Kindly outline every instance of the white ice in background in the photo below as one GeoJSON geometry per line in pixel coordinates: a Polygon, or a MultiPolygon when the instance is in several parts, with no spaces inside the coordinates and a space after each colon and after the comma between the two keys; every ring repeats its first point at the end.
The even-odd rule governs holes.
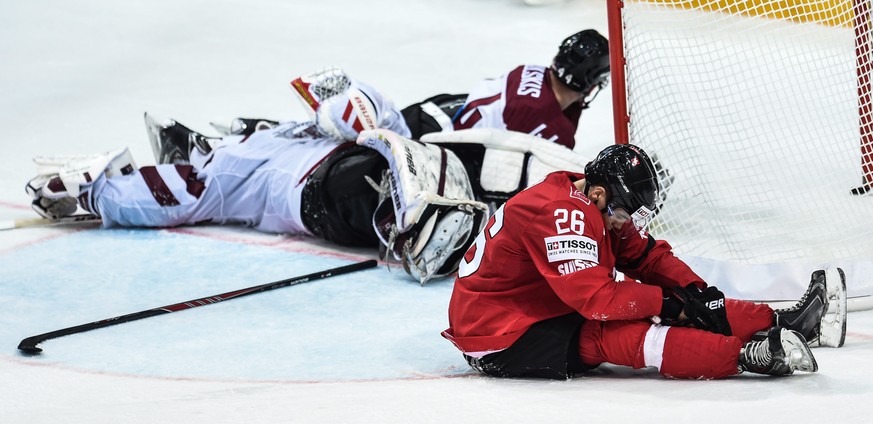
{"type": "MultiPolygon", "coordinates": [[[[441,338],[452,281],[444,278],[421,288],[395,265],[332,278],[44,342],[41,357],[23,357],[15,348],[22,338],[52,330],[278,280],[374,257],[376,252],[342,249],[297,237],[266,235],[239,228],[198,227],[169,230],[29,229],[0,233],[0,423],[311,423],[315,422],[432,423],[586,422],[621,423],[700,422],[869,422],[873,409],[870,405],[873,343],[873,312],[850,313],[845,349],[815,349],[821,372],[777,379],[747,375],[716,382],[664,380],[655,371],[606,366],[573,381],[501,380],[474,376],[453,346],[441,338]]],[[[498,75],[522,63],[547,64],[562,37],[589,26],[607,34],[605,6],[600,0],[571,0],[549,7],[527,8],[520,0],[220,1],[33,1],[5,2],[0,21],[0,220],[33,216],[23,186],[34,171],[32,155],[94,153],[128,145],[141,166],[153,162],[141,117],[146,110],[211,134],[208,122],[240,116],[284,119],[305,117],[287,85],[295,76],[335,64],[377,87],[403,106],[441,92],[463,93],[481,78],[498,75]]],[[[602,94],[584,117],[577,148],[589,155],[612,142],[611,97],[602,94]]]]}

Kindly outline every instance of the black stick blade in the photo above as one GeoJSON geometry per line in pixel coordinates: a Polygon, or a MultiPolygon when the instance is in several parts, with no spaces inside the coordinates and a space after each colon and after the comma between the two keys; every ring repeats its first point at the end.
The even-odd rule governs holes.
{"type": "Polygon", "coordinates": [[[29,355],[36,355],[42,352],[42,349],[36,346],[40,341],[35,339],[34,337],[30,337],[22,340],[18,346],[18,349],[23,353],[29,355]]]}

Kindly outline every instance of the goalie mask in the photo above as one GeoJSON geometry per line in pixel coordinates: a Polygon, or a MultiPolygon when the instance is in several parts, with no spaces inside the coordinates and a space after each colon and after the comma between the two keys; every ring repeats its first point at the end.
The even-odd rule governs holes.
{"type": "Polygon", "coordinates": [[[585,108],[607,84],[610,70],[608,41],[595,30],[590,29],[573,34],[562,42],[551,66],[554,75],[570,88],[586,95],[582,102],[585,108]]]}
{"type": "Polygon", "coordinates": [[[595,159],[587,164],[585,168],[585,194],[591,185],[597,185],[605,187],[608,192],[607,209],[608,213],[615,213],[622,208],[630,217],[637,228],[642,229],[654,215],[659,191],[659,186],[654,166],[648,155],[639,147],[628,144],[611,145],[601,151],[595,159]]]}

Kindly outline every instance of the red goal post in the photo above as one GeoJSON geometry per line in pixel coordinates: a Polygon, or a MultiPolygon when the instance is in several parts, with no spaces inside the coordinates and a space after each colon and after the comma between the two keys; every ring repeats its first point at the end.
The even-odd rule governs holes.
{"type": "Polygon", "coordinates": [[[608,0],[609,34],[616,143],[635,143],[655,154],[672,179],[663,208],[648,230],[672,243],[676,251],[709,280],[736,297],[758,300],[790,300],[804,290],[811,270],[834,265],[844,267],[855,309],[873,307],[873,265],[873,200],[873,192],[865,193],[873,184],[873,121],[870,0],[608,0]]]}

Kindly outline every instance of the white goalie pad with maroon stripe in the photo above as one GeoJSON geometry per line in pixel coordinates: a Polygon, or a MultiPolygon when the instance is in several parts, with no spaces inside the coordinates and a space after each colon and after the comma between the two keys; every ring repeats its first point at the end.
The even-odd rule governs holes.
{"type": "Polygon", "coordinates": [[[434,277],[445,275],[455,271],[460,258],[483,224],[487,209],[486,204],[474,200],[471,184],[462,163],[454,153],[438,146],[407,139],[387,130],[364,131],[358,139],[357,144],[377,150],[388,161],[389,167],[380,185],[380,203],[373,217],[374,228],[382,243],[395,258],[403,261],[404,269],[422,284],[434,277]]]}
{"type": "Polygon", "coordinates": [[[425,208],[432,204],[450,206],[464,205],[487,210],[485,203],[475,201],[469,180],[463,165],[454,153],[438,146],[407,139],[389,130],[380,129],[362,132],[356,143],[376,150],[388,160],[390,171],[388,177],[389,188],[396,216],[396,226],[400,233],[407,231],[418,222],[425,208]]]}

